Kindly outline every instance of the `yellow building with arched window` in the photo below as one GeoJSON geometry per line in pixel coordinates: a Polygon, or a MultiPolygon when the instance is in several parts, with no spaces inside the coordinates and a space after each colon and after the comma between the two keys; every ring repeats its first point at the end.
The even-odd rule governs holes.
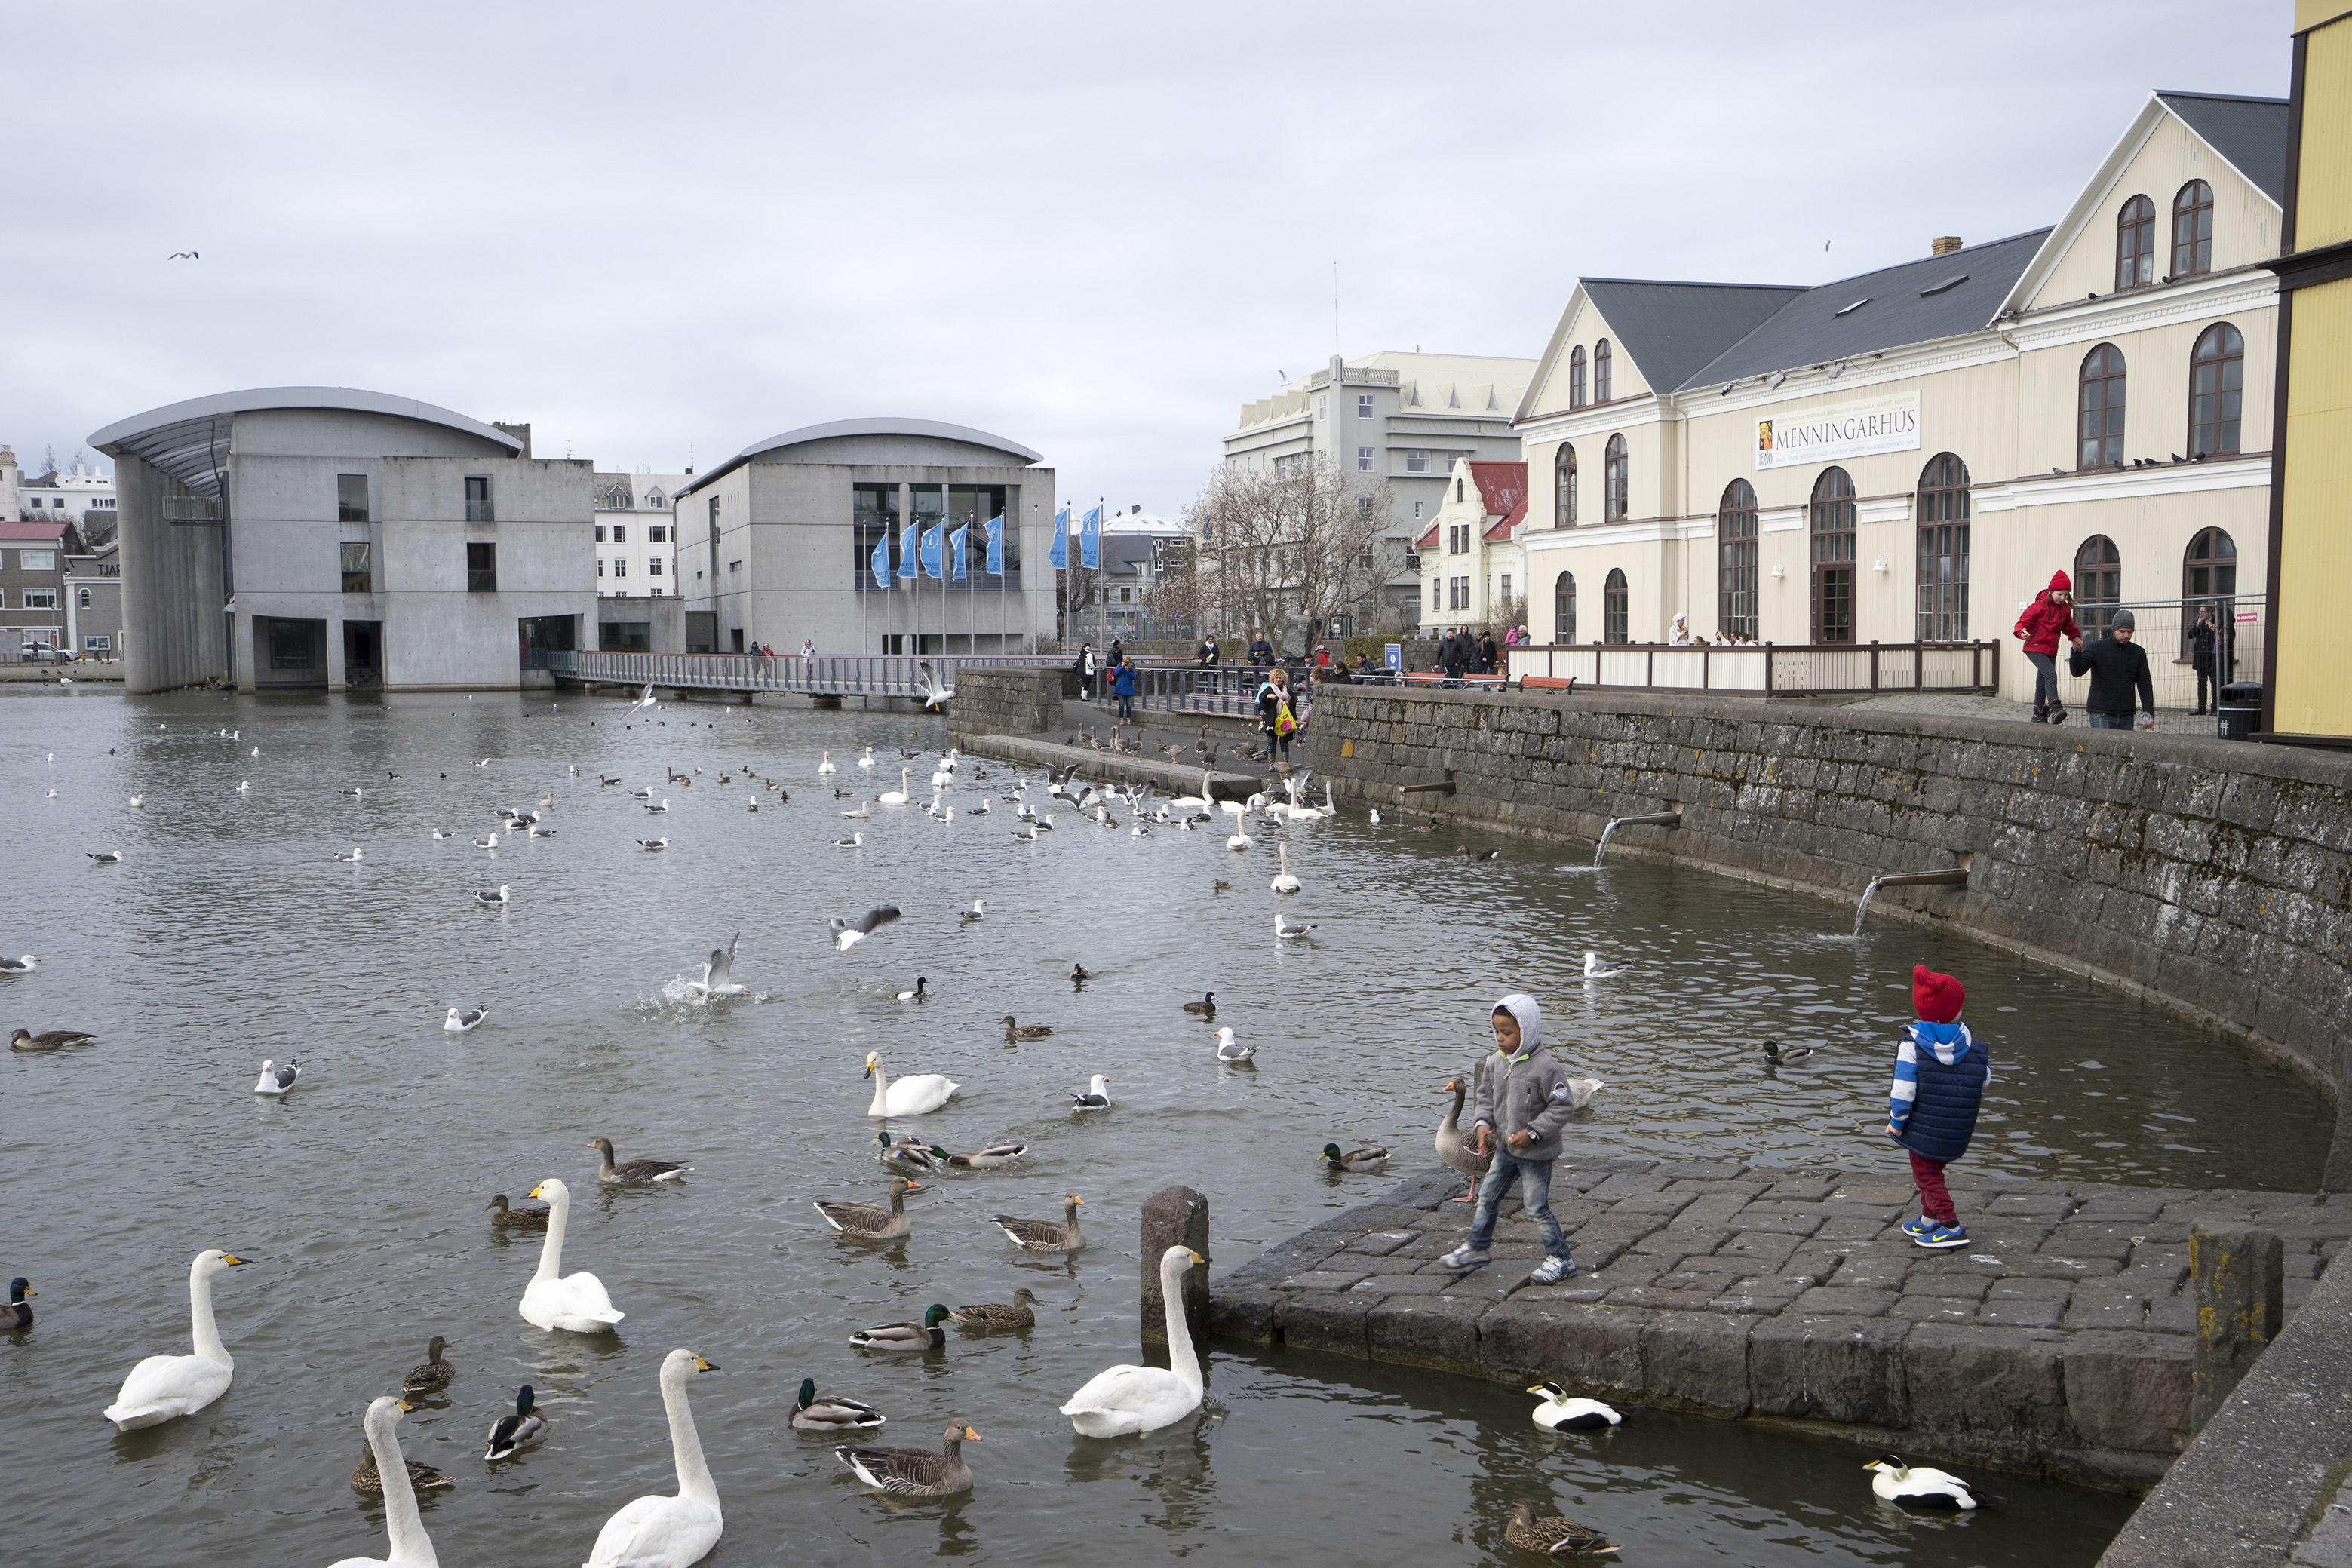
{"type": "Polygon", "coordinates": [[[1927,256],[1817,287],[1580,278],[1515,417],[1529,473],[1530,512],[1521,534],[1531,625],[1538,642],[1664,642],[1678,611],[1697,636],[1807,645],[1999,641],[2001,690],[2030,698],[2032,674],[2010,632],[2025,603],[2061,570],[2075,580],[2085,632],[2130,606],[2157,666],[2159,706],[2203,706],[2188,633],[2200,607],[2221,625],[2214,680],[2258,677],[2266,638],[2272,388],[2289,112],[2284,99],[2154,92],[2059,223],[1975,246],[1938,238],[1927,256]]]}

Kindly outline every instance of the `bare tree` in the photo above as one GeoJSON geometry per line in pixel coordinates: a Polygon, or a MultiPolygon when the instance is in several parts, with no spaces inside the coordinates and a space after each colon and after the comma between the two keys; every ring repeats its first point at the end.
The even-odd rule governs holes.
{"type": "Polygon", "coordinates": [[[1264,636],[1279,646],[1287,629],[1299,626],[1309,642],[1332,617],[1355,611],[1384,580],[1380,558],[1388,520],[1386,489],[1362,476],[1315,462],[1299,472],[1277,474],[1260,468],[1217,467],[1187,515],[1197,534],[1200,610],[1229,635],[1264,636]]]}

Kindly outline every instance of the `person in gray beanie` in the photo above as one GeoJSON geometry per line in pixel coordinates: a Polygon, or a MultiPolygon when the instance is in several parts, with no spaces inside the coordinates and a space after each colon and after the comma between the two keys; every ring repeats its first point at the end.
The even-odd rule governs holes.
{"type": "Polygon", "coordinates": [[[1552,1166],[1562,1151],[1562,1130],[1574,1107],[1574,1091],[1561,1067],[1542,1045],[1542,1010],[1530,996],[1516,993],[1500,999],[1490,1015],[1497,1050],[1482,1066],[1474,1134],[1478,1154],[1486,1155],[1499,1137],[1488,1172],[1479,1186],[1471,1231],[1465,1243],[1439,1260],[1445,1268],[1468,1269],[1488,1264],[1499,1203],[1516,1181],[1519,1186],[1523,1210],[1538,1220],[1546,1255],[1529,1278],[1531,1283],[1551,1284],[1577,1276],[1572,1253],[1548,1200],[1552,1166]]]}
{"type": "Polygon", "coordinates": [[[2078,635],[2073,640],[2069,660],[2070,674],[2079,677],[2088,672],[2093,679],[2084,706],[2091,727],[2129,730],[2134,723],[2134,695],[2137,695],[2142,727],[2155,727],[2152,680],[2145,649],[2135,643],[2136,619],[2131,611],[2119,609],[2111,613],[2106,634],[2086,647],[2078,635]]]}

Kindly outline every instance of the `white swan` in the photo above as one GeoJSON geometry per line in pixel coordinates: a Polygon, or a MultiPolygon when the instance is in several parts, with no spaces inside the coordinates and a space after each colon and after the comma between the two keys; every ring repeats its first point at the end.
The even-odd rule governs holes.
{"type": "Polygon", "coordinates": [[[906,805],[909,800],[908,781],[911,776],[912,768],[902,768],[902,779],[899,789],[884,791],[876,798],[877,802],[887,805],[906,805]]]}
{"type": "Polygon", "coordinates": [[[198,1253],[188,1274],[194,1354],[149,1356],[139,1362],[125,1379],[115,1403],[105,1409],[105,1416],[124,1432],[159,1425],[200,1410],[220,1398],[232,1384],[234,1364],[215,1328],[211,1300],[211,1279],[226,1270],[248,1261],[215,1249],[198,1253]]]}
{"type": "Polygon", "coordinates": [[[594,1274],[583,1271],[559,1278],[569,1209],[568,1187],[559,1179],[551,1177],[541,1182],[527,1196],[547,1201],[551,1214],[539,1265],[519,1305],[520,1315],[535,1327],[584,1333],[611,1332],[625,1314],[614,1309],[604,1286],[594,1274]]]}
{"type": "Polygon", "coordinates": [[[829,750],[824,752],[818,771],[820,775],[830,775],[835,771],[835,766],[830,762],[829,750]]]}
{"type": "Polygon", "coordinates": [[[716,1546],[724,1530],[719,1500],[697,1433],[685,1386],[688,1378],[719,1369],[689,1350],[677,1348],[663,1360],[659,1382],[670,1427],[678,1487],[677,1494],[640,1496],[624,1506],[603,1526],[585,1568],[684,1568],[701,1560],[716,1546]]]}
{"type": "Polygon", "coordinates": [[[1213,776],[1210,769],[1204,768],[1202,794],[1198,797],[1185,796],[1177,797],[1169,803],[1171,810],[1184,811],[1212,809],[1214,805],[1213,776]]]}
{"type": "Polygon", "coordinates": [[[1187,1247],[1171,1247],[1163,1254],[1160,1268],[1171,1369],[1125,1364],[1110,1367],[1088,1381],[1061,1408],[1080,1436],[1107,1437],[1148,1432],[1174,1424],[1200,1406],[1205,1385],[1182,1305],[1182,1279],[1188,1269],[1205,1260],[1187,1247]]]}
{"type": "Polygon", "coordinates": [[[867,1114],[872,1117],[912,1116],[939,1111],[961,1086],[941,1074],[919,1074],[905,1076],[893,1082],[887,1077],[878,1052],[869,1052],[866,1064],[866,1075],[875,1081],[875,1091],[867,1114]]]}
{"type": "Polygon", "coordinates": [[[383,1486],[389,1554],[383,1558],[352,1556],[338,1560],[331,1568],[438,1568],[437,1555],[422,1523],[414,1490],[394,1427],[403,1414],[415,1406],[393,1396],[374,1399],[364,1415],[363,1428],[383,1486]]]}
{"type": "Polygon", "coordinates": [[[1277,875],[1268,883],[1272,892],[1284,894],[1294,894],[1302,891],[1302,884],[1297,876],[1288,873],[1286,865],[1286,842],[1277,844],[1280,867],[1277,875]]]}
{"type": "Polygon", "coordinates": [[[858,766],[863,769],[870,772],[875,766],[874,752],[872,746],[865,747],[863,757],[859,759],[858,766]]]}
{"type": "Polygon", "coordinates": [[[1226,847],[1231,850],[1245,852],[1253,847],[1253,841],[1246,832],[1237,831],[1227,839],[1226,847]]]}

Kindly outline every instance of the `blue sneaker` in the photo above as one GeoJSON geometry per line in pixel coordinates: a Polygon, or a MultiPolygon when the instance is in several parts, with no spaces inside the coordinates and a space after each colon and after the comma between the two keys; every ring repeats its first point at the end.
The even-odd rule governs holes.
{"type": "Polygon", "coordinates": [[[1924,1215],[1918,1215],[1904,1222],[1901,1228],[1906,1235],[1916,1239],[1931,1232],[1937,1224],[1924,1215]]]}
{"type": "Polygon", "coordinates": [[[1922,1248],[1939,1249],[1957,1248],[1968,1245],[1969,1239],[1964,1228],[1958,1225],[1937,1224],[1929,1230],[1915,1238],[1916,1244],[1922,1248]]]}

